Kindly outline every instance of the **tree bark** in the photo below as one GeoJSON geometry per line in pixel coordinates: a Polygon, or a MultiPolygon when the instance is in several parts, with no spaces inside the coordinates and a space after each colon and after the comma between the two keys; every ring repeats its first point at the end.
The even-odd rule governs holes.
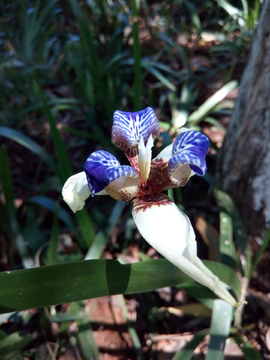
{"type": "Polygon", "coordinates": [[[221,167],[221,182],[223,189],[231,195],[234,200],[250,236],[251,235],[262,237],[270,225],[270,0],[265,0],[261,12],[257,29],[255,33],[247,66],[242,77],[239,93],[234,111],[232,115],[222,150],[221,167]]]}

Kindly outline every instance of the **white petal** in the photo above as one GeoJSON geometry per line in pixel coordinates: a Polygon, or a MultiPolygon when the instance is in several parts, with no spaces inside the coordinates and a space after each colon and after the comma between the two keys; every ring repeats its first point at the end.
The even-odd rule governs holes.
{"type": "Polygon", "coordinates": [[[237,305],[235,300],[226,289],[222,283],[201,261],[197,256],[197,245],[194,232],[189,219],[184,213],[180,211],[174,203],[165,195],[159,193],[159,195],[146,197],[143,199],[135,199],[134,206],[132,214],[135,222],[141,234],[150,245],[154,247],[157,251],[185,273],[196,281],[212,290],[218,296],[233,306],[237,305]]]}
{"type": "Polygon", "coordinates": [[[87,181],[85,172],[81,172],[79,173],[74,175],[69,178],[64,185],[62,191],[62,195],[64,200],[69,206],[74,213],[79,210],[83,208],[85,204],[85,200],[90,196],[90,192],[87,181]]]}
{"type": "Polygon", "coordinates": [[[160,159],[161,159],[165,162],[167,163],[170,159],[172,157],[172,153],[173,143],[169,145],[162,150],[153,160],[160,159]]]}
{"type": "Polygon", "coordinates": [[[175,204],[164,194],[159,194],[157,195],[149,196],[142,199],[135,199],[134,202],[133,212],[132,212],[134,220],[141,234],[155,249],[172,262],[175,263],[185,250],[192,239],[195,239],[194,232],[187,216],[179,210],[175,204]]]}

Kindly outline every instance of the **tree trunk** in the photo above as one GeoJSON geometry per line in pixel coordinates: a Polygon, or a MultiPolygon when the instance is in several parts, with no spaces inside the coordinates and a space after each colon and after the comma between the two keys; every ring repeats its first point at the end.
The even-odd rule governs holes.
{"type": "Polygon", "coordinates": [[[234,200],[250,236],[251,235],[262,237],[270,225],[270,0],[265,0],[261,12],[258,26],[254,37],[249,60],[241,81],[239,93],[236,104],[229,126],[222,151],[221,170],[221,181],[223,189],[231,195],[234,200]]]}

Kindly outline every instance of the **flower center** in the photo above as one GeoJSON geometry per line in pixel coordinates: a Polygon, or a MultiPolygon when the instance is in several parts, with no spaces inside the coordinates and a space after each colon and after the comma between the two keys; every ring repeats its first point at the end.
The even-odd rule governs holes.
{"type": "Polygon", "coordinates": [[[140,141],[138,145],[138,162],[140,173],[141,179],[142,179],[144,183],[146,183],[149,175],[150,171],[152,156],[152,150],[151,150],[154,144],[154,138],[151,134],[147,140],[146,147],[144,144],[143,136],[140,137],[140,141]]]}

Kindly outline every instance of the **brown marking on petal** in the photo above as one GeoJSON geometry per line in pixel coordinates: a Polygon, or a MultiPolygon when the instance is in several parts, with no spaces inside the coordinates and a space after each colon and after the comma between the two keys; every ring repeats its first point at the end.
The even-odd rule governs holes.
{"type": "Polygon", "coordinates": [[[175,187],[171,180],[169,176],[168,167],[168,163],[163,161],[163,159],[156,159],[151,162],[151,166],[149,176],[146,185],[142,185],[137,195],[138,197],[142,197],[146,195],[150,195],[157,194],[170,188],[175,187]]]}
{"type": "Polygon", "coordinates": [[[105,187],[106,192],[113,198],[120,201],[124,201],[128,202],[129,201],[135,196],[139,189],[140,185],[140,183],[138,179],[129,177],[122,177],[117,179],[116,179],[109,184],[109,185],[105,187]]]}
{"type": "Polygon", "coordinates": [[[158,158],[151,162],[151,168],[149,176],[146,185],[141,180],[141,187],[135,197],[143,197],[147,195],[151,195],[158,194],[171,188],[182,187],[186,185],[190,177],[191,170],[188,164],[184,165],[174,172],[170,176],[168,168],[168,163],[158,158]]]}
{"type": "Polygon", "coordinates": [[[187,164],[184,165],[180,167],[171,174],[170,176],[172,183],[176,185],[177,187],[180,186],[182,187],[186,185],[190,178],[191,172],[190,166],[187,164]]]}
{"type": "Polygon", "coordinates": [[[168,167],[168,163],[166,161],[165,163],[163,159],[156,159],[151,162],[151,167],[150,172],[147,183],[147,187],[151,193],[158,193],[167,189],[171,187],[171,181],[169,177],[168,167]]]}
{"type": "Polygon", "coordinates": [[[138,159],[138,156],[137,155],[133,156],[130,156],[126,155],[130,163],[135,170],[140,174],[138,159]]]}
{"type": "Polygon", "coordinates": [[[133,200],[134,205],[133,210],[133,211],[137,212],[141,211],[145,211],[145,210],[154,206],[164,206],[173,204],[169,197],[164,194],[158,194],[154,195],[149,195],[145,196],[142,198],[137,198],[133,200]]]}

